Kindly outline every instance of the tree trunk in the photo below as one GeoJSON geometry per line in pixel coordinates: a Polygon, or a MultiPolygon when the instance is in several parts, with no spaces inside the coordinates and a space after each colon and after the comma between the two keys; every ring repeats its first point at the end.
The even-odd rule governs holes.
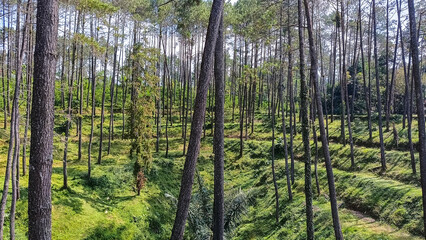
{"type": "Polygon", "coordinates": [[[316,106],[316,102],[314,97],[313,82],[311,81],[310,85],[311,89],[310,94],[310,98],[312,99],[311,106],[311,121],[313,136],[314,143],[315,149],[315,154],[314,169],[315,181],[316,185],[317,195],[320,196],[320,189],[318,177],[318,170],[317,168],[319,156],[318,145],[318,140],[315,123],[316,106]]]}
{"type": "Polygon", "coordinates": [[[111,80],[110,89],[110,105],[111,103],[110,110],[110,117],[108,135],[108,144],[107,151],[108,155],[110,154],[111,142],[112,139],[113,141],[114,129],[114,95],[115,81],[117,72],[116,70],[118,46],[118,36],[116,32],[114,47],[113,67],[113,71],[111,80]]]}
{"type": "MultiPolygon", "coordinates": [[[[8,77],[7,73],[5,76],[5,71],[6,55],[6,49],[2,51],[2,92],[4,93],[6,92],[5,81],[5,77],[7,78],[8,77]]],[[[8,112],[7,107],[7,102],[8,100],[6,95],[2,93],[3,102],[4,122],[3,129],[7,129],[8,112]]],[[[6,31],[4,31],[2,35],[2,44],[5,48],[6,46],[6,31]]],[[[3,29],[6,29],[6,14],[3,14],[2,20],[3,22],[3,29]]],[[[3,7],[3,12],[6,12],[5,5],[6,5],[5,0],[2,1],[3,7]]]]}
{"type": "Polygon", "coordinates": [[[224,113],[225,93],[224,88],[225,84],[224,69],[224,40],[223,13],[222,15],[219,27],[215,50],[215,66],[214,71],[216,88],[215,89],[215,123],[213,144],[214,150],[214,194],[213,217],[213,240],[220,240],[224,239],[224,165],[224,113]]]}
{"type": "Polygon", "coordinates": [[[37,22],[36,41],[34,57],[34,81],[33,86],[34,92],[32,101],[33,103],[31,115],[31,136],[29,178],[28,195],[28,239],[51,239],[51,186],[53,138],[54,114],[54,91],[56,60],[56,54],[58,23],[58,1],[54,0],[39,0],[37,3],[37,22]]]}
{"type": "Polygon", "coordinates": [[[358,19],[359,23],[360,39],[361,60],[362,68],[363,88],[364,91],[366,108],[368,120],[368,127],[370,139],[372,138],[371,114],[371,108],[369,99],[370,97],[367,90],[366,77],[365,67],[364,54],[363,36],[362,23],[362,21],[361,0],[359,0],[358,5],[358,19]]]}
{"type": "MultiPolygon", "coordinates": [[[[293,122],[293,115],[295,106],[294,103],[294,98],[293,93],[294,95],[293,84],[293,69],[292,46],[292,41],[291,30],[288,22],[287,38],[288,36],[288,90],[290,102],[290,113],[289,120],[290,142],[290,156],[291,164],[290,168],[291,178],[291,184],[293,185],[295,181],[294,170],[294,161],[293,140],[294,127],[293,122]]],[[[291,20],[290,19],[290,10],[288,10],[288,17],[287,21],[291,20]]]]}
{"type": "Polygon", "coordinates": [[[386,81],[385,100],[385,113],[386,127],[386,131],[389,131],[389,122],[390,118],[389,114],[390,114],[389,108],[390,108],[388,100],[390,95],[389,80],[389,0],[386,0],[386,35],[385,54],[385,61],[386,67],[385,65],[386,73],[386,81]]]}
{"type": "Polygon", "coordinates": [[[379,73],[378,53],[377,44],[377,34],[376,32],[377,28],[376,21],[375,0],[373,0],[372,5],[373,30],[374,53],[375,69],[376,86],[377,94],[377,108],[378,114],[379,134],[380,140],[381,162],[381,170],[384,172],[386,169],[386,163],[384,147],[383,139],[382,120],[382,108],[380,88],[379,73]]]}
{"type": "MultiPolygon", "coordinates": [[[[92,80],[91,87],[91,98],[92,102],[91,117],[91,128],[89,141],[88,152],[88,177],[90,180],[91,174],[91,158],[92,146],[94,130],[94,120],[96,109],[96,104],[95,106],[96,101],[95,97],[96,81],[96,57],[94,57],[94,49],[92,45],[91,50],[91,82],[92,80]]],[[[90,25],[91,37],[94,38],[93,19],[92,17],[90,25]]]]}
{"type": "MultiPolygon", "coordinates": [[[[304,150],[305,176],[305,197],[306,207],[307,239],[312,240],[314,239],[313,205],[312,194],[311,171],[311,152],[309,138],[309,126],[308,111],[309,107],[308,92],[308,87],[307,82],[305,76],[305,65],[304,44],[303,15],[302,4],[302,0],[298,0],[298,22],[299,48],[300,64],[299,68],[300,74],[300,81],[301,85],[300,92],[300,107],[302,122],[302,135],[304,150]]],[[[309,11],[306,1],[305,4],[305,13],[309,17],[309,11]]],[[[308,25],[310,20],[308,17],[308,25]]]]}
{"type": "MultiPolygon", "coordinates": [[[[22,1],[18,0],[16,8],[17,8],[16,18],[15,55],[16,72],[15,73],[15,88],[13,100],[12,105],[12,116],[10,127],[14,129],[13,132],[14,135],[9,143],[9,148],[8,157],[13,148],[12,160],[11,173],[12,190],[9,229],[10,233],[10,239],[13,240],[15,239],[15,226],[16,204],[19,188],[19,184],[17,176],[17,163],[19,160],[19,136],[20,138],[19,129],[19,103],[20,89],[22,74],[22,62],[21,60],[23,56],[20,52],[20,14],[21,2],[22,1]]],[[[7,198],[8,191],[4,189],[3,195],[5,193],[7,198]]],[[[3,226],[2,224],[0,232],[2,235],[3,231],[3,226]]],[[[2,218],[3,221],[3,215],[2,218]]]]}
{"type": "Polygon", "coordinates": [[[103,133],[104,115],[105,101],[105,95],[106,87],[107,75],[108,55],[109,46],[110,30],[111,16],[110,16],[108,21],[108,25],[107,38],[105,54],[104,67],[103,87],[102,95],[101,114],[100,130],[99,149],[97,164],[101,164],[102,156],[103,135],[103,133]]]}
{"type": "MultiPolygon", "coordinates": [[[[416,101],[418,117],[419,143],[419,147],[420,171],[422,191],[423,214],[423,219],[425,220],[426,208],[426,143],[425,120],[424,101],[422,89],[422,85],[420,71],[418,41],[416,26],[414,2],[413,0],[408,0],[409,19],[410,33],[410,48],[412,60],[412,69],[413,79],[415,87],[416,101]]],[[[425,230],[426,228],[426,220],[424,223],[425,230]]]]}
{"type": "MultiPolygon", "coordinates": [[[[22,154],[22,175],[25,176],[26,174],[26,159],[28,136],[28,132],[30,121],[31,103],[32,93],[32,89],[31,82],[32,84],[33,64],[33,58],[32,54],[28,54],[27,58],[27,62],[26,85],[26,90],[27,94],[26,109],[25,128],[24,133],[24,140],[22,154]]],[[[32,9],[32,4],[29,0],[27,8],[29,14],[29,18],[27,22],[28,32],[28,48],[30,53],[34,52],[33,51],[32,32],[32,13],[31,15],[32,9]]]]}
{"type": "Polygon", "coordinates": [[[411,164],[413,175],[416,175],[416,165],[415,161],[414,148],[412,140],[412,128],[411,130],[412,122],[412,117],[411,111],[412,99],[411,88],[410,77],[408,73],[407,72],[407,68],[405,60],[406,60],[405,55],[405,51],[403,38],[401,26],[401,20],[400,16],[401,10],[401,1],[396,0],[398,20],[398,24],[399,32],[401,39],[401,56],[403,65],[405,85],[405,96],[404,98],[405,102],[404,106],[405,112],[407,116],[408,124],[407,134],[410,152],[411,164]]]}
{"type": "MultiPolygon", "coordinates": [[[[339,48],[339,69],[340,91],[340,113],[341,111],[340,118],[340,127],[341,133],[340,137],[342,142],[345,147],[346,145],[345,124],[345,119],[344,121],[345,113],[345,91],[346,87],[344,87],[344,79],[342,78],[346,78],[346,71],[344,71],[342,66],[345,62],[346,60],[342,53],[342,49],[345,48],[344,43],[344,29],[342,26],[340,31],[339,32],[340,28],[338,28],[337,33],[340,33],[338,38],[339,48]]],[[[340,21],[338,24],[336,20],[336,25],[340,24],[340,26],[343,22],[344,21],[340,21]]],[[[339,5],[340,2],[336,3],[339,5]]],[[[343,11],[341,14],[343,15],[343,11]]]]}
{"type": "MultiPolygon", "coordinates": [[[[80,49],[80,61],[79,72],[80,70],[79,77],[79,82],[78,87],[79,87],[78,91],[79,97],[79,107],[78,126],[77,130],[78,134],[78,160],[81,160],[82,150],[82,124],[83,104],[83,58],[84,52],[83,44],[81,44],[80,49]]],[[[84,13],[83,15],[82,20],[82,31],[84,34],[85,17],[84,13]]]]}
{"type": "MultiPolygon", "coordinates": [[[[160,97],[156,97],[156,102],[155,100],[156,106],[156,150],[157,154],[159,152],[159,148],[161,131],[161,91],[160,82],[158,82],[159,95],[158,96],[160,97]]],[[[159,29],[160,27],[160,31],[158,39],[158,46],[157,46],[161,53],[162,32],[162,27],[160,23],[159,29]]],[[[158,54],[157,69],[157,75],[160,80],[160,70],[161,54],[158,54]]],[[[164,89],[164,84],[162,85],[163,89],[164,89]]],[[[164,91],[163,94],[164,96],[164,91]]],[[[163,111],[164,113],[164,108],[163,111]]]]}
{"type": "MultiPolygon", "coordinates": [[[[72,119],[72,106],[74,78],[74,72],[76,53],[76,42],[74,41],[72,45],[71,74],[70,81],[69,79],[68,100],[68,107],[67,112],[68,110],[67,118],[65,134],[65,145],[64,149],[63,166],[63,188],[68,188],[67,173],[67,156],[68,148],[69,130],[71,125],[72,119]]],[[[80,11],[77,18],[76,29],[75,33],[79,33],[80,17],[80,11]]]]}
{"type": "MultiPolygon", "coordinates": [[[[276,104],[273,97],[272,100],[272,153],[271,160],[272,176],[274,185],[275,195],[275,218],[277,224],[279,221],[279,200],[278,187],[276,179],[275,168],[275,106],[276,104]]],[[[275,84],[273,81],[272,86],[272,97],[273,95],[274,97],[275,89],[275,84]]],[[[273,78],[275,81],[275,72],[273,78]]]]}
{"type": "Polygon", "coordinates": [[[326,169],[328,181],[331,207],[335,237],[338,240],[343,239],[343,236],[339,220],[336,193],[334,182],[334,177],[333,173],[328,145],[324,123],[322,107],[321,98],[318,90],[317,69],[318,71],[317,60],[317,56],[314,42],[313,37],[313,32],[310,14],[307,0],[304,0],[305,9],[305,13],[307,20],[307,24],[309,40],[309,49],[311,61],[311,66],[310,77],[314,84],[315,100],[317,104],[317,110],[322,146],[324,153],[326,169]]]}
{"type": "Polygon", "coordinates": [[[337,22],[336,20],[334,38],[333,55],[333,65],[332,80],[331,99],[331,122],[335,121],[334,120],[334,94],[336,75],[336,69],[337,43],[338,31],[337,22]]]}
{"type": "MultiPolygon", "coordinates": [[[[342,38],[342,42],[343,50],[342,48],[343,55],[342,60],[343,58],[342,65],[342,81],[344,92],[346,108],[346,112],[348,128],[349,138],[351,157],[351,169],[355,168],[354,155],[354,150],[352,133],[351,118],[351,113],[349,100],[349,96],[346,72],[346,45],[345,38],[344,9],[344,3],[342,0],[341,5],[341,11],[342,13],[341,18],[342,38]]],[[[342,104],[342,108],[343,110],[343,106],[342,104]]]]}
{"type": "Polygon", "coordinates": [[[181,186],[178,202],[177,211],[171,237],[171,240],[179,240],[183,239],[186,220],[188,216],[189,205],[191,197],[194,173],[200,148],[200,143],[204,120],[207,92],[213,66],[214,49],[215,49],[221,15],[223,11],[224,0],[214,0],[211,11],[202,61],[200,75],[195,102],[193,117],[191,128],[189,144],[183,171],[181,186]]]}
{"type": "Polygon", "coordinates": [[[394,54],[392,64],[393,64],[391,76],[391,82],[390,84],[388,96],[387,103],[388,108],[387,109],[388,113],[387,114],[389,119],[391,112],[392,114],[394,92],[395,80],[396,69],[397,63],[397,55],[398,49],[399,35],[400,29],[399,24],[401,23],[398,23],[398,25],[396,35],[395,45],[394,50],[394,54]]]}

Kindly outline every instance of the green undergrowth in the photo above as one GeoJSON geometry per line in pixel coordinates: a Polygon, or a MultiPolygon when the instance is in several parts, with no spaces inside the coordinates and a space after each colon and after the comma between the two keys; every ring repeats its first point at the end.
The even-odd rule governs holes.
{"type": "MultiPolygon", "coordinates": [[[[185,159],[183,155],[182,125],[178,118],[178,113],[174,113],[173,126],[168,126],[169,152],[165,157],[165,126],[163,126],[159,153],[155,153],[152,168],[146,175],[148,181],[138,197],[134,188],[133,160],[129,155],[131,140],[122,139],[122,116],[117,111],[114,131],[115,137],[111,144],[111,154],[106,153],[108,139],[104,139],[102,164],[96,164],[99,149],[100,115],[98,109],[96,118],[92,154],[92,175],[90,180],[87,175],[87,152],[90,130],[90,113],[83,114],[83,132],[82,159],[78,160],[78,141],[74,122],[70,131],[71,135],[68,153],[68,189],[63,189],[62,163],[64,143],[63,127],[66,119],[59,109],[55,117],[54,160],[52,176],[52,239],[169,239],[173,224],[183,167],[185,159]]],[[[289,201],[287,192],[282,141],[281,120],[277,118],[276,145],[276,168],[279,190],[280,220],[276,225],[274,215],[275,207],[271,168],[271,123],[268,115],[257,113],[252,131],[249,125],[241,157],[239,156],[240,144],[240,133],[238,117],[232,122],[228,113],[225,126],[225,199],[231,200],[239,193],[240,200],[246,204],[235,218],[227,234],[227,239],[306,239],[304,181],[303,164],[300,160],[302,147],[300,133],[295,137],[294,148],[296,156],[295,171],[296,181],[293,187],[294,199],[289,201]]],[[[339,213],[345,239],[414,239],[423,232],[421,214],[421,193],[416,178],[410,174],[409,155],[397,147],[388,152],[388,170],[384,175],[374,171],[379,165],[378,149],[363,145],[365,136],[364,119],[356,120],[361,122],[354,125],[354,135],[357,139],[355,151],[357,170],[350,169],[348,147],[332,141],[330,145],[339,200],[339,213]]],[[[207,204],[211,209],[213,202],[213,154],[211,126],[207,125],[201,148],[193,190],[192,209],[185,233],[186,239],[195,239],[200,228],[194,221],[204,205],[199,205],[199,197],[208,196],[207,204]]],[[[318,195],[313,184],[315,233],[317,239],[334,239],[326,176],[320,150],[319,177],[322,194],[318,195]]],[[[16,239],[27,239],[27,197],[28,175],[20,179],[21,197],[17,205],[16,228],[16,239]]],[[[0,184],[3,184],[8,142],[8,131],[0,129],[0,184]]],[[[329,124],[331,137],[340,135],[339,120],[329,124]]],[[[5,238],[9,237],[9,211],[6,213],[5,238]]],[[[108,135],[109,118],[105,118],[104,136],[108,135]]],[[[400,142],[403,149],[405,130],[400,129],[400,142]]],[[[188,125],[187,136],[191,132],[188,125]]]]}
{"type": "MultiPolygon", "coordinates": [[[[408,134],[408,128],[407,121],[404,129],[401,118],[393,118],[389,126],[389,130],[386,129],[385,123],[383,123],[383,133],[384,145],[387,150],[393,150],[391,149],[409,151],[408,134]],[[398,135],[398,146],[395,141],[393,130],[393,124],[395,124],[395,128],[398,135]]],[[[377,120],[372,122],[372,138],[369,137],[368,120],[364,117],[355,117],[351,124],[353,133],[353,140],[355,145],[373,148],[380,148],[380,143],[379,132],[377,120]]],[[[332,123],[329,119],[328,131],[330,140],[333,141],[342,143],[343,141],[341,137],[341,123],[339,119],[335,119],[332,123]]],[[[417,121],[412,121],[412,140],[415,148],[418,142],[418,138],[417,121]]],[[[346,142],[349,143],[349,136],[346,119],[345,120],[345,134],[346,142]]]]}
{"type": "MultiPolygon", "coordinates": [[[[235,239],[306,239],[305,230],[304,196],[303,163],[295,162],[296,181],[293,187],[294,198],[292,202],[288,200],[283,157],[277,158],[277,175],[280,199],[280,220],[278,224],[275,223],[274,213],[275,209],[274,194],[269,154],[271,147],[270,142],[258,141],[253,141],[245,143],[256,153],[256,149],[264,149],[265,156],[255,158],[249,150],[243,158],[237,158],[232,164],[227,166],[227,171],[233,175],[233,186],[256,189],[257,194],[256,201],[234,235],[235,239]],[[240,184],[234,182],[242,180],[240,184]]],[[[410,230],[408,226],[401,231],[395,226],[399,223],[395,215],[395,223],[388,223],[396,227],[390,227],[384,221],[390,215],[386,213],[375,219],[369,218],[368,212],[353,211],[345,201],[339,200],[340,210],[340,218],[342,223],[345,239],[406,239],[409,235],[406,231],[410,230]],[[363,214],[366,214],[365,220],[363,214]]],[[[317,239],[334,239],[334,234],[332,226],[330,207],[327,194],[322,193],[314,198],[314,204],[316,235],[317,239]]],[[[353,187],[356,181],[347,178],[344,171],[335,170],[336,182],[339,198],[345,196],[342,190],[349,185],[353,187]]],[[[372,196],[375,191],[372,187],[372,190],[365,189],[367,193],[362,197],[367,198],[372,197],[365,204],[378,204],[374,201],[386,199],[384,195],[372,196]]],[[[325,169],[319,166],[319,179],[322,192],[328,192],[325,169]]],[[[225,142],[228,149],[233,152],[235,145],[235,140],[230,140],[225,142]]],[[[404,199],[389,207],[389,214],[396,207],[400,206],[404,199]]],[[[416,205],[410,211],[421,213],[416,205]]],[[[411,225],[415,225],[420,220],[417,216],[411,225]]],[[[385,185],[380,185],[376,187],[380,189],[385,185]]],[[[363,195],[354,195],[354,199],[363,195]]],[[[415,196],[413,202],[419,199],[415,196]]],[[[359,189],[363,190],[360,183],[359,189]]],[[[406,219],[408,214],[403,214],[406,219]]],[[[412,196],[407,194],[408,199],[412,196]]],[[[400,197],[402,193],[395,196],[400,197]]]]}
{"type": "MultiPolygon", "coordinates": [[[[412,171],[410,153],[406,151],[388,150],[385,152],[387,168],[385,172],[381,172],[380,149],[354,146],[354,156],[355,168],[353,169],[351,165],[351,159],[350,155],[351,153],[349,144],[344,145],[337,143],[333,143],[329,145],[330,153],[332,157],[333,166],[341,170],[359,172],[359,171],[364,172],[373,173],[384,178],[387,178],[400,181],[409,184],[420,186],[420,181],[418,157],[418,152],[415,153],[415,158],[417,174],[414,175],[412,171]]],[[[322,154],[322,148],[317,150],[322,154]]]]}

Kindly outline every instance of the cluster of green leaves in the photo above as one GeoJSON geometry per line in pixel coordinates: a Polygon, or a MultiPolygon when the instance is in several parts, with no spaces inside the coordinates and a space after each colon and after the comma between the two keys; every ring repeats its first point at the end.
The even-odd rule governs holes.
{"type": "Polygon", "coordinates": [[[207,28],[207,25],[210,13],[210,3],[202,1],[196,0],[186,0],[184,1],[175,1],[176,16],[175,17],[175,23],[177,26],[178,31],[185,39],[190,39],[195,31],[200,28],[207,28]]]}
{"type": "Polygon", "coordinates": [[[158,86],[159,78],[156,74],[157,69],[156,65],[158,60],[159,53],[157,49],[144,47],[142,44],[137,44],[133,47],[133,51],[130,57],[130,61],[128,61],[131,65],[126,67],[127,75],[131,76],[131,81],[132,101],[129,108],[128,129],[129,136],[133,139],[131,154],[135,153],[136,157],[134,172],[136,174],[142,170],[150,170],[152,163],[152,155],[151,151],[152,147],[152,137],[153,121],[152,116],[155,109],[155,101],[158,96],[158,86]]]}
{"type": "MultiPolygon", "coordinates": [[[[200,240],[209,239],[212,237],[212,232],[211,228],[213,220],[212,217],[213,213],[212,204],[213,206],[212,192],[205,183],[199,172],[197,170],[197,182],[198,188],[191,199],[188,218],[188,228],[190,236],[190,239],[200,240]]],[[[224,222],[224,228],[226,236],[230,238],[238,225],[241,219],[248,210],[249,206],[254,200],[254,196],[252,190],[244,191],[240,189],[235,189],[225,192],[225,198],[224,207],[225,211],[224,222]]],[[[166,197],[175,205],[177,205],[177,200],[172,194],[166,194],[166,197]]]]}
{"type": "Polygon", "coordinates": [[[77,8],[77,10],[82,11],[89,11],[100,15],[104,15],[111,14],[117,11],[119,9],[118,8],[105,1],[99,0],[76,0],[75,4],[77,8]]]}
{"type": "Polygon", "coordinates": [[[249,66],[245,65],[242,73],[241,77],[238,78],[238,82],[242,83],[240,84],[256,82],[257,79],[258,81],[258,73],[257,75],[258,70],[257,68],[253,68],[249,66]]]}
{"type": "Polygon", "coordinates": [[[100,56],[104,54],[106,50],[106,47],[102,46],[99,43],[96,39],[92,38],[80,33],[75,33],[72,40],[80,44],[85,45],[93,49],[95,55],[100,56]]]}
{"type": "Polygon", "coordinates": [[[262,39],[266,41],[274,36],[270,32],[272,28],[276,25],[277,21],[277,14],[279,14],[279,4],[272,4],[268,1],[254,0],[239,0],[235,5],[233,9],[232,16],[228,14],[229,21],[233,27],[235,32],[239,35],[243,36],[252,41],[256,41],[262,39]]]}

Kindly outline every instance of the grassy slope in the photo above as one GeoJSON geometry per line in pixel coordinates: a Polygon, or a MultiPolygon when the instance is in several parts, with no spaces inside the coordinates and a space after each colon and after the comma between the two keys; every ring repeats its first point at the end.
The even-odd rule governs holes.
{"type": "MultiPolygon", "coordinates": [[[[155,155],[153,167],[147,177],[149,181],[139,197],[133,191],[132,160],[128,157],[130,141],[120,139],[121,129],[121,122],[117,120],[115,126],[116,139],[112,142],[111,155],[104,154],[103,163],[99,165],[93,164],[92,179],[87,181],[87,155],[88,135],[90,131],[90,117],[84,116],[82,161],[77,161],[78,139],[74,135],[70,142],[69,157],[69,190],[62,189],[62,172],[63,136],[56,134],[54,142],[55,149],[52,182],[53,222],[53,239],[168,239],[175,215],[175,206],[166,195],[178,196],[183,161],[179,122],[169,129],[170,139],[170,157],[166,159],[163,151],[155,155]]],[[[384,176],[372,171],[377,166],[377,149],[356,147],[358,173],[349,172],[347,147],[343,147],[336,143],[330,145],[335,168],[336,186],[339,194],[340,212],[344,235],[348,239],[405,239],[414,237],[407,232],[418,234],[421,230],[421,213],[418,199],[421,194],[414,177],[410,176],[406,153],[395,151],[389,155],[389,163],[396,165],[384,176]]],[[[270,129],[265,119],[256,123],[254,132],[245,144],[243,157],[238,159],[239,141],[238,124],[227,123],[225,132],[226,162],[225,187],[227,191],[233,189],[254,190],[255,199],[233,235],[233,239],[305,239],[305,225],[303,184],[303,164],[300,160],[300,133],[296,138],[296,182],[294,186],[294,200],[289,202],[287,196],[283,156],[278,153],[277,170],[280,198],[280,224],[276,224],[273,216],[274,208],[274,195],[270,165],[270,129]]],[[[322,194],[314,198],[315,223],[317,239],[333,239],[330,208],[327,196],[327,184],[323,163],[319,163],[319,172],[322,194]]],[[[198,169],[207,187],[213,189],[212,139],[209,135],[203,142],[198,165],[198,169]]],[[[25,239],[27,212],[27,176],[21,178],[21,198],[17,207],[17,239],[25,239]]],[[[0,130],[0,184],[3,183],[7,145],[7,132],[0,130]]],[[[96,162],[98,152],[99,118],[97,118],[92,156],[92,163],[96,162]]],[[[354,133],[360,138],[365,135],[365,129],[354,127],[354,133]]],[[[338,120],[329,127],[338,136],[338,120]]],[[[61,124],[62,117],[57,115],[56,124],[61,124]]],[[[162,150],[166,143],[162,140],[162,150]]],[[[198,191],[195,183],[193,191],[198,191]]],[[[75,128],[70,131],[75,134],[75,128]]],[[[122,118],[117,114],[117,119],[122,118]]]]}

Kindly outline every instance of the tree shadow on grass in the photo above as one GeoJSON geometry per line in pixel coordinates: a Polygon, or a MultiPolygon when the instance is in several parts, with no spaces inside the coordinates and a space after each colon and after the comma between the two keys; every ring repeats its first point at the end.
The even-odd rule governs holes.
{"type": "Polygon", "coordinates": [[[87,240],[116,240],[125,239],[125,236],[123,236],[123,232],[124,233],[126,229],[126,225],[121,225],[117,226],[116,224],[109,223],[111,224],[103,224],[99,225],[93,229],[89,235],[84,239],[87,240]]]}

